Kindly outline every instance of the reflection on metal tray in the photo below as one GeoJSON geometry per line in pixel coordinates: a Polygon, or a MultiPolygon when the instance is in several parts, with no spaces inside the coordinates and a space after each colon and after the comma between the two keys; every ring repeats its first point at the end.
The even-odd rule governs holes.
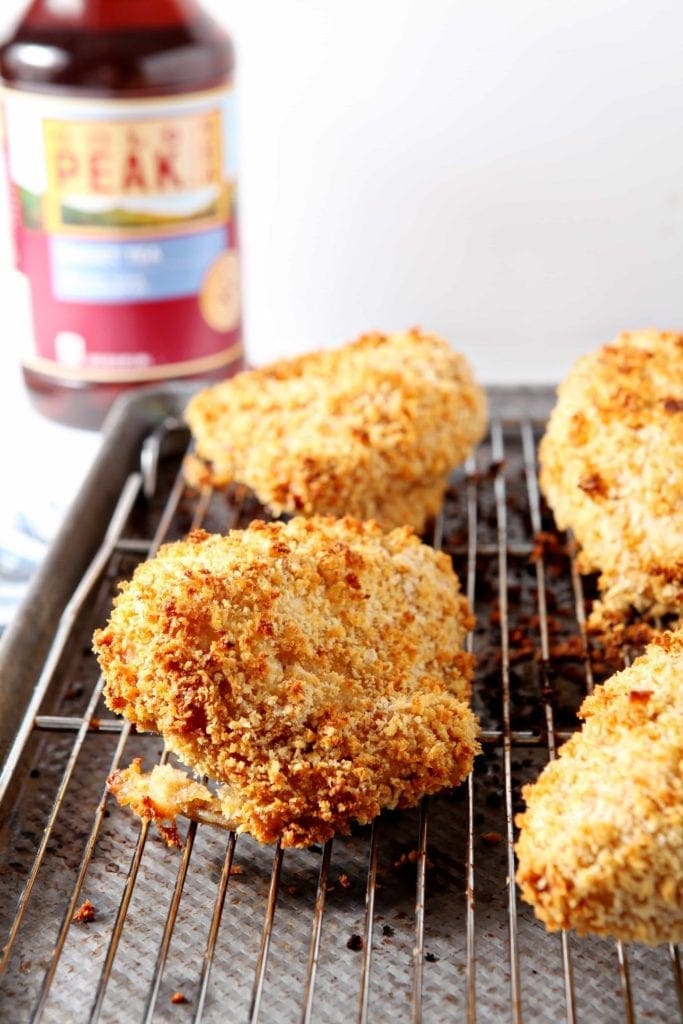
{"type": "Polygon", "coordinates": [[[552,398],[548,392],[495,392],[489,437],[468,465],[456,473],[430,540],[451,554],[479,623],[469,642],[478,659],[475,705],[484,727],[485,750],[467,784],[410,812],[385,814],[372,826],[306,851],[262,847],[247,837],[189,823],[181,852],[166,849],[155,834],[106,798],[105,781],[111,769],[140,755],[148,765],[164,755],[158,737],[138,735],[105,709],[89,636],[106,618],[116,584],[165,540],[182,536],[193,524],[220,531],[266,513],[244,490],[199,496],[185,487],[179,469],[188,436],[175,420],[188,395],[177,390],[145,393],[118,407],[99,459],[0,654],[4,813],[1,837],[0,922],[3,950],[0,1014],[7,1021],[140,1021],[389,1022],[502,1021],[672,1022],[682,1013],[683,989],[678,951],[547,934],[514,891],[513,821],[523,783],[534,777],[576,723],[576,708],[593,683],[617,667],[610,652],[592,650],[585,635],[585,596],[569,550],[541,503],[536,480],[535,447],[552,398]],[[94,906],[94,920],[71,921],[86,899],[94,906]]]}

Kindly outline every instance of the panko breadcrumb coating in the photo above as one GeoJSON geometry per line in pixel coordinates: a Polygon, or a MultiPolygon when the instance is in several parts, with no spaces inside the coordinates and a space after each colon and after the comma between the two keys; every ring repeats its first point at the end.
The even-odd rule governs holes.
{"type": "Polygon", "coordinates": [[[423,545],[408,527],[384,533],[378,525],[348,518],[298,517],[288,522],[256,523],[222,537],[195,530],[187,540],[163,546],[156,557],[138,566],[131,581],[123,584],[107,626],[95,634],[94,643],[106,681],[106,703],[143,729],[161,732],[167,746],[196,771],[224,784],[219,793],[224,816],[262,841],[305,846],[372,820],[383,808],[413,806],[425,794],[458,784],[469,771],[477,749],[477,723],[468,705],[473,660],[461,647],[473,620],[447,556],[423,545]]]}
{"type": "Polygon", "coordinates": [[[546,766],[537,782],[523,789],[527,810],[515,820],[522,830],[516,847],[519,863],[517,878],[523,896],[550,930],[573,929],[580,935],[589,933],[651,944],[683,941],[683,632],[661,634],[629,668],[615,675],[585,700],[580,713],[586,723],[561,749],[558,758],[546,766]]]}
{"type": "Polygon", "coordinates": [[[651,614],[680,613],[683,608],[683,335],[649,330],[621,334],[613,343],[579,359],[558,391],[558,400],[540,447],[540,483],[560,528],[572,530],[580,546],[580,570],[598,573],[603,606],[596,610],[595,619],[624,617],[630,609],[651,614]]]}
{"type": "Polygon", "coordinates": [[[453,351],[443,339],[415,330],[393,334],[370,333],[339,349],[315,352],[242,373],[193,397],[185,415],[196,441],[196,456],[187,459],[186,472],[191,482],[221,487],[233,481],[248,485],[274,513],[345,515],[376,520],[386,528],[408,524],[421,533],[428,519],[440,510],[449,472],[469,455],[485,432],[486,400],[463,356],[453,351]]]}

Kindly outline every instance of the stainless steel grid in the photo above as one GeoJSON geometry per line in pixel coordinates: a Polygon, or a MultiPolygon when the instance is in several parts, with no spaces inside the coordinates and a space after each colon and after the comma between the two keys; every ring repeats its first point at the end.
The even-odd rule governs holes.
{"type": "Polygon", "coordinates": [[[106,775],[137,754],[165,759],[160,743],[108,714],[101,700],[102,683],[86,650],[93,627],[105,618],[115,580],[130,574],[135,563],[196,524],[223,530],[264,513],[247,494],[189,493],[179,472],[185,435],[175,422],[164,423],[143,445],[141,471],[130,474],[99,550],[67,606],[0,782],[3,805],[0,922],[3,936],[0,1016],[9,1021],[413,1021],[553,1021],[626,1022],[683,1020],[683,984],[679,951],[547,935],[517,898],[514,883],[514,822],[522,782],[534,777],[574,727],[576,705],[609,668],[586,633],[586,596],[567,539],[557,534],[538,492],[535,451],[542,423],[523,417],[492,420],[489,438],[454,479],[430,541],[451,554],[479,623],[466,642],[478,658],[475,704],[482,722],[485,754],[460,792],[426,800],[415,813],[386,815],[358,834],[308,851],[265,849],[247,838],[189,822],[180,853],[164,849],[146,823],[140,827],[107,798],[106,775]],[[73,923],[74,913],[87,895],[96,903],[95,922],[73,923]],[[171,1001],[176,987],[185,1001],[171,1001]]]}

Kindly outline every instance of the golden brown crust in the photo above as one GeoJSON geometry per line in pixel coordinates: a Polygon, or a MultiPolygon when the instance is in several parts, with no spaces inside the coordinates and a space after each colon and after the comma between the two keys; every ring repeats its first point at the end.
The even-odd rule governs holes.
{"type": "Polygon", "coordinates": [[[622,333],[614,342],[578,360],[558,391],[558,400],[539,450],[541,485],[560,529],[572,529],[581,549],[580,567],[583,572],[599,571],[604,612],[623,617],[631,608],[654,615],[681,611],[683,600],[683,335],[648,330],[622,333]]]}
{"type": "Polygon", "coordinates": [[[189,404],[185,414],[196,441],[196,457],[187,461],[186,471],[191,483],[221,486],[233,481],[246,484],[276,513],[323,514],[376,520],[387,528],[406,524],[421,532],[428,518],[438,513],[450,470],[468,456],[485,431],[486,399],[464,358],[435,336],[414,330],[395,334],[368,334],[342,348],[315,352],[244,373],[200,393],[189,404]]]}
{"type": "Polygon", "coordinates": [[[385,534],[375,523],[300,516],[287,523],[254,523],[223,538],[196,531],[185,541],[164,546],[156,558],[141,565],[117,598],[109,624],[93,638],[106,681],[106,703],[142,728],[161,732],[168,747],[194,769],[226,784],[220,794],[223,814],[264,842],[280,836],[286,845],[307,845],[373,819],[382,808],[412,806],[425,794],[459,783],[469,770],[477,748],[475,719],[467,705],[473,661],[461,648],[473,620],[448,558],[423,544],[405,527],[385,534]]]}
{"type": "Polygon", "coordinates": [[[546,766],[537,782],[522,791],[528,807],[516,820],[522,830],[516,848],[519,861],[517,879],[523,896],[550,930],[571,928],[581,935],[588,933],[651,944],[683,941],[683,662],[683,633],[664,633],[630,667],[614,676],[585,700],[580,715],[586,720],[581,730],[562,747],[558,758],[546,766]]]}

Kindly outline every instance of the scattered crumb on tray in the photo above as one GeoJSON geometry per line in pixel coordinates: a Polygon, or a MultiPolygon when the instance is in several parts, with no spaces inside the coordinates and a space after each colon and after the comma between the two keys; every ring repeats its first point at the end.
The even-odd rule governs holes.
{"type": "Polygon", "coordinates": [[[96,915],[96,909],[92,902],[86,899],[75,912],[72,918],[72,923],[88,923],[94,920],[96,915]]]}

